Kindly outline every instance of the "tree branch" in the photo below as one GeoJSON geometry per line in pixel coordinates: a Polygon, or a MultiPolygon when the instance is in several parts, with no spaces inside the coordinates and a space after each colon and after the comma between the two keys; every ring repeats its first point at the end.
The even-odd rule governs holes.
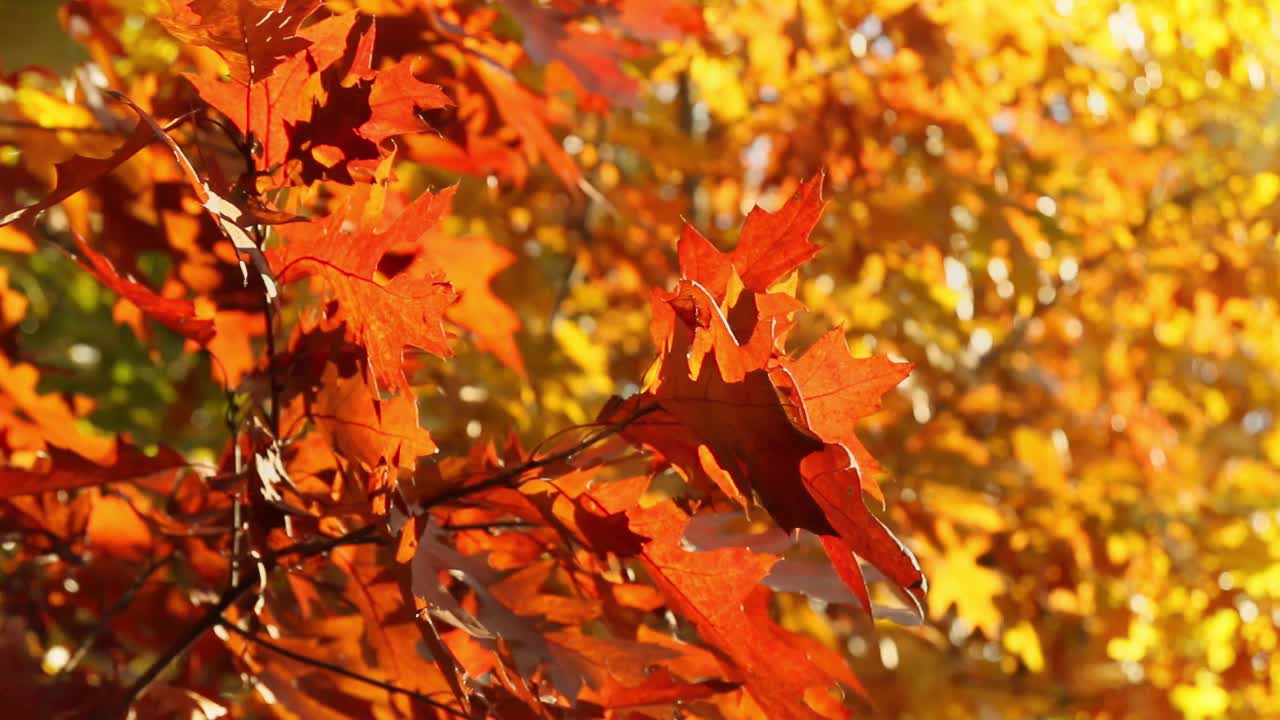
{"type": "MultiPolygon", "coordinates": [[[[181,657],[209,630],[223,621],[222,614],[259,584],[259,575],[255,573],[248,578],[227,588],[219,597],[218,601],[193,625],[146,669],[125,692],[121,702],[122,714],[127,714],[128,710],[151,686],[159,676],[174,662],[181,657]]],[[[265,569],[264,578],[279,565],[280,556],[296,554],[304,558],[319,555],[341,545],[366,541],[377,528],[371,525],[362,527],[341,536],[292,545],[261,560],[265,569]]]]}
{"type": "Polygon", "coordinates": [[[155,572],[169,563],[175,557],[172,553],[154,560],[146,566],[129,587],[100,617],[96,625],[65,665],[59,669],[53,680],[57,682],[73,671],[92,649],[96,643],[108,630],[113,619],[130,605],[147,581],[155,572]]]}
{"type": "Polygon", "coordinates": [[[517,478],[526,473],[570,458],[582,451],[618,433],[628,425],[642,417],[659,410],[657,403],[640,407],[631,415],[582,440],[573,446],[540,458],[533,458],[515,467],[505,470],[475,484],[464,486],[442,493],[426,502],[428,507],[454,501],[485,490],[508,485],[517,478]]]}
{"type": "Polygon", "coordinates": [[[335,664],[307,656],[274,643],[255,633],[251,633],[224,619],[220,618],[217,624],[251,642],[297,662],[328,671],[338,675],[394,693],[406,695],[456,717],[467,718],[466,714],[447,704],[433,699],[427,695],[361,674],[335,664]]]}

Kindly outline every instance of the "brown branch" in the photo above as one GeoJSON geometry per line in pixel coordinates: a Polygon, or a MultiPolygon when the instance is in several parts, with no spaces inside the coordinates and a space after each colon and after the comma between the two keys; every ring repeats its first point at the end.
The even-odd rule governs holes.
{"type": "Polygon", "coordinates": [[[100,617],[96,625],[64,666],[59,669],[53,680],[57,682],[73,671],[88,654],[100,638],[108,632],[112,620],[129,606],[150,577],[158,570],[167,565],[175,556],[171,553],[160,558],[155,559],[142,570],[130,586],[100,617]]]}
{"type": "Polygon", "coordinates": [[[445,531],[474,531],[474,530],[531,529],[543,526],[531,522],[519,520],[503,521],[474,523],[454,524],[447,524],[440,527],[445,531]]]}
{"type": "Polygon", "coordinates": [[[466,718],[470,716],[447,704],[433,699],[427,695],[358,673],[341,666],[307,656],[274,643],[254,633],[249,632],[226,620],[220,618],[217,624],[251,642],[297,662],[328,671],[338,675],[394,693],[408,696],[457,717],[466,718]]]}
{"type": "MultiPolygon", "coordinates": [[[[120,704],[121,715],[125,715],[136,700],[146,693],[160,675],[173,663],[180,658],[209,630],[223,621],[222,614],[259,585],[259,574],[253,573],[249,578],[226,589],[210,609],[143,672],[125,692],[120,704]]],[[[341,536],[292,545],[262,559],[265,570],[260,576],[264,577],[277,567],[281,556],[296,554],[304,558],[322,554],[336,547],[354,542],[365,542],[376,529],[373,525],[360,528],[341,536]]]]}

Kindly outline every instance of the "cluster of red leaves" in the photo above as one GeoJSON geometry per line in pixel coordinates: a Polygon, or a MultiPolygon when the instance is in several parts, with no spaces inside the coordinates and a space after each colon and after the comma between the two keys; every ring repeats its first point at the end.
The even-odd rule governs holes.
{"type": "MultiPolygon", "coordinates": [[[[62,203],[63,228],[40,228],[119,298],[114,315],[149,340],[148,317],[210,355],[213,378],[234,398],[227,446],[213,470],[191,467],[181,455],[78,430],[88,400],[39,392],[37,367],[0,354],[0,526],[23,539],[6,571],[29,582],[31,599],[4,631],[81,627],[80,648],[50,685],[11,642],[7,689],[51,715],[137,711],[154,717],[206,712],[224,702],[226,677],[245,677],[252,692],[233,710],[291,717],[670,717],[683,709],[703,717],[840,718],[850,713],[840,689],[863,691],[836,651],[774,623],[772,594],[790,590],[873,609],[865,575],[873,571],[911,601],[923,594],[925,582],[912,556],[865,507],[877,467],[852,430],[910,370],[881,358],[854,360],[836,329],[793,360],[783,343],[803,306],[777,284],[819,250],[807,240],[822,211],[820,177],[810,181],[776,214],[754,210],[733,253],[722,253],[690,227],[678,244],[681,278],[672,291],[654,291],[652,332],[660,354],[645,392],[609,403],[595,425],[551,437],[536,450],[481,442],[465,457],[443,457],[419,421],[411,347],[448,358],[458,329],[519,373],[526,371],[512,336],[520,320],[488,287],[513,256],[489,239],[445,236],[453,189],[408,198],[390,188],[397,159],[520,181],[539,158],[572,188],[581,176],[546,126],[557,119],[557,86],[594,109],[635,103],[640,87],[619,62],[644,55],[647,42],[701,31],[700,15],[676,2],[502,3],[523,32],[523,46],[502,36],[499,9],[471,4],[379,7],[377,17],[324,10],[318,0],[177,0],[160,22],[200,67],[177,85],[129,88],[136,128],[104,159],[75,154],[58,162],[52,191],[36,175],[8,169],[13,210],[2,220],[35,231],[37,214],[62,203]],[[787,535],[766,551],[763,536],[724,529],[744,515],[730,504],[763,509],[787,535]],[[161,291],[137,281],[139,254],[159,250],[174,261],[161,291]],[[514,71],[529,61],[547,65],[545,95],[520,83],[514,71]],[[145,193],[131,192],[118,172],[139,156],[150,177],[145,193]],[[669,467],[688,483],[680,494],[650,488],[669,467]],[[171,135],[186,124],[196,163],[171,135]],[[22,208],[17,190],[44,197],[22,208]],[[173,111],[200,100],[195,116],[173,111]]],[[[101,2],[70,4],[69,15],[90,20],[89,49],[110,54],[114,13],[101,2]]],[[[85,99],[116,128],[130,122],[85,99]]]]}

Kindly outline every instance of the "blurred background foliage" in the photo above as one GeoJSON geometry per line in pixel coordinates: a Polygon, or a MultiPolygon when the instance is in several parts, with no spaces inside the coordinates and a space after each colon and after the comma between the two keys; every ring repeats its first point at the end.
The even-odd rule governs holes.
{"type": "MultiPolygon", "coordinates": [[[[846,651],[885,717],[1266,717],[1280,714],[1280,428],[1276,428],[1280,363],[1276,146],[1280,139],[1280,4],[1230,1],[1052,2],[762,1],[706,2],[707,37],[664,44],[659,55],[635,66],[649,90],[639,109],[573,113],[556,134],[585,177],[588,192],[567,187],[547,166],[534,165],[527,178],[453,176],[437,168],[403,163],[400,182],[415,189],[461,181],[449,232],[490,238],[518,255],[493,285],[524,323],[516,338],[528,374],[521,375],[466,341],[449,362],[425,361],[418,369],[423,420],[444,450],[464,455],[475,440],[515,431],[532,444],[563,426],[589,422],[609,395],[635,391],[650,360],[648,288],[675,278],[673,244],[685,219],[727,247],[751,206],[777,207],[806,178],[825,170],[828,210],[814,239],[826,249],[793,280],[813,313],[792,337],[800,349],[830,325],[843,325],[856,354],[886,353],[915,363],[915,372],[861,435],[887,469],[888,522],[920,556],[931,585],[927,622],[915,627],[864,624],[848,609],[782,596],[783,622],[846,651]]],[[[147,345],[113,319],[112,296],[47,242],[33,256],[0,250],[0,339],[45,369],[41,389],[73,391],[96,399],[92,425],[209,456],[225,442],[223,392],[208,383],[209,361],[163,330],[147,345]]],[[[32,63],[64,72],[83,56],[51,22],[58,3],[6,1],[0,54],[6,73],[32,63]]],[[[17,119],[50,127],[83,125],[55,91],[4,85],[0,163],[22,163],[17,119]]],[[[127,21],[114,71],[136,79],[176,58],[176,45],[151,21],[152,3],[116,0],[127,21]]],[[[395,2],[343,0],[329,5],[394,16],[395,2]]],[[[0,230],[0,249],[21,250],[30,239],[0,230]]],[[[160,258],[142,258],[157,285],[167,273],[160,258]]],[[[49,132],[67,147],[83,152],[83,136],[49,132]]]]}

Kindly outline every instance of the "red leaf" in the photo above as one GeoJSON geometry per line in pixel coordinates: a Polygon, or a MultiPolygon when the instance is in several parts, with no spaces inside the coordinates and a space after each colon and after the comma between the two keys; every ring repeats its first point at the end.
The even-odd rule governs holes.
{"type": "Polygon", "coordinates": [[[329,364],[321,379],[320,388],[309,414],[337,451],[371,469],[385,461],[390,466],[413,468],[417,458],[433,454],[437,449],[428,432],[419,426],[416,400],[402,395],[384,399],[377,398],[359,374],[346,378],[341,377],[335,365],[329,364]]]}
{"type": "Polygon", "coordinates": [[[606,33],[585,31],[575,23],[551,10],[540,7],[529,0],[503,0],[503,4],[524,29],[524,45],[531,58],[541,64],[556,60],[569,68],[586,89],[596,94],[610,98],[615,104],[633,108],[639,107],[641,85],[639,81],[623,72],[619,65],[622,60],[646,55],[647,51],[644,47],[606,33]]]}
{"type": "Polygon", "coordinates": [[[112,482],[137,480],[159,473],[185,467],[186,461],[173,450],[163,449],[154,457],[149,457],[136,447],[121,440],[117,440],[114,450],[109,457],[99,464],[73,452],[52,446],[48,450],[48,456],[38,468],[30,469],[9,466],[0,468],[0,499],[37,493],[86,487],[112,482]]]}
{"type": "Polygon", "coordinates": [[[133,280],[121,277],[106,258],[88,246],[84,239],[76,234],[77,258],[81,265],[104,285],[134,304],[144,313],[178,333],[201,344],[206,344],[213,338],[216,332],[213,320],[196,318],[194,304],[184,299],[162,297],[149,288],[133,280]]]}
{"type": "Polygon", "coordinates": [[[762,293],[772,284],[812,258],[821,248],[808,240],[822,213],[826,203],[821,198],[823,175],[818,174],[804,183],[779,211],[772,214],[758,207],[749,212],[737,245],[730,255],[746,288],[762,293]]]}
{"type": "Polygon", "coordinates": [[[881,470],[880,466],[853,433],[855,422],[879,411],[883,395],[893,389],[910,374],[912,367],[910,363],[896,363],[883,356],[855,359],[850,355],[844,333],[841,329],[833,329],[809,347],[805,354],[795,361],[783,360],[804,409],[806,426],[826,442],[842,444],[852,452],[863,477],[868,479],[881,470]]]}
{"type": "Polygon", "coordinates": [[[812,258],[821,248],[809,241],[809,235],[817,223],[825,206],[821,198],[823,177],[820,173],[804,183],[782,208],[773,214],[756,206],[748,215],[735,248],[729,253],[721,252],[691,226],[686,226],[678,244],[681,276],[701,283],[718,299],[724,299],[731,267],[736,270],[746,288],[759,293],[765,292],[771,285],[812,258]]]}
{"type": "Polygon", "coordinates": [[[234,79],[243,84],[270,76],[275,67],[307,46],[308,41],[297,33],[302,22],[322,4],[319,0],[170,0],[170,15],[159,17],[159,21],[178,41],[212,49],[226,61],[234,79]]]}
{"type": "Polygon", "coordinates": [[[701,8],[686,3],[681,0],[616,0],[617,15],[605,18],[607,24],[617,26],[633,37],[655,41],[674,40],[684,35],[700,36],[706,33],[706,27],[701,8]]]}
{"type": "Polygon", "coordinates": [[[378,263],[391,247],[404,243],[418,243],[444,216],[454,191],[451,187],[437,194],[424,193],[381,231],[365,227],[345,232],[346,214],[340,212],[318,221],[279,227],[286,244],[268,253],[270,263],[283,284],[314,276],[322,278],[337,306],[337,317],[344,321],[355,341],[365,347],[371,372],[380,391],[408,390],[409,383],[402,370],[403,347],[414,346],[440,356],[451,355],[443,322],[445,311],[456,298],[454,290],[438,271],[428,275],[402,273],[383,283],[377,276],[378,263]]]}
{"type": "Polygon", "coordinates": [[[821,695],[831,703],[821,708],[826,713],[843,709],[825,693],[838,682],[862,693],[862,688],[850,671],[839,662],[814,663],[813,655],[798,636],[779,627],[768,617],[766,600],[768,591],[758,585],[778,558],[737,548],[694,553],[686,552],[680,544],[689,518],[668,501],[646,510],[631,510],[631,530],[652,538],[640,556],[652,578],[667,598],[669,606],[694,623],[701,638],[721,651],[768,717],[783,720],[794,718],[814,719],[823,717],[805,700],[821,695]]]}
{"type": "Polygon", "coordinates": [[[726,256],[699,235],[687,229],[679,242],[680,267],[685,277],[673,292],[655,291],[652,333],[660,349],[660,367],[653,384],[644,395],[608,409],[609,418],[655,399],[669,417],[656,416],[631,425],[622,433],[657,450],[695,481],[710,481],[746,508],[755,496],[780,526],[789,531],[802,527],[820,536],[839,574],[870,612],[868,591],[853,552],[863,557],[918,602],[927,585],[913,556],[865,506],[863,489],[878,495],[879,489],[863,472],[878,468],[852,432],[855,422],[878,409],[881,395],[904,378],[911,368],[884,361],[851,359],[840,331],[822,338],[800,361],[789,361],[780,344],[801,305],[787,295],[760,293],[818,251],[807,239],[821,214],[820,176],[808,182],[777,214],[756,210],[748,217],[739,246],[726,256]],[[730,307],[724,307],[735,273],[747,287],[730,307]]]}
{"type": "Polygon", "coordinates": [[[537,150],[567,186],[576,188],[581,178],[581,171],[546,126],[555,119],[545,99],[534,94],[520,85],[508,71],[492,66],[487,60],[470,58],[470,63],[491,95],[502,119],[521,137],[528,147],[537,150]]]}
{"type": "Polygon", "coordinates": [[[451,237],[436,227],[420,240],[423,251],[415,261],[446,269],[447,279],[459,295],[459,300],[447,309],[446,318],[477,335],[477,348],[490,350],[507,366],[522,376],[527,374],[514,334],[523,326],[519,317],[491,288],[490,283],[495,276],[514,262],[515,257],[509,250],[485,237],[451,237]]]}
{"type": "Polygon", "coordinates": [[[242,77],[227,83],[217,78],[185,74],[204,100],[232,121],[241,132],[257,139],[262,149],[259,161],[262,168],[272,168],[283,161],[290,146],[286,126],[296,124],[310,112],[312,98],[317,88],[307,79],[321,73],[343,57],[347,47],[347,40],[356,18],[357,13],[347,13],[326,19],[300,31],[286,47],[292,52],[272,65],[270,73],[266,74],[260,68],[253,83],[242,77]]]}
{"type": "Polygon", "coordinates": [[[452,104],[439,85],[421,82],[412,73],[412,58],[407,58],[387,69],[373,72],[367,77],[370,84],[368,98],[370,117],[356,130],[360,135],[378,145],[388,137],[422,131],[428,128],[419,115],[419,111],[440,108],[452,104]]]}

